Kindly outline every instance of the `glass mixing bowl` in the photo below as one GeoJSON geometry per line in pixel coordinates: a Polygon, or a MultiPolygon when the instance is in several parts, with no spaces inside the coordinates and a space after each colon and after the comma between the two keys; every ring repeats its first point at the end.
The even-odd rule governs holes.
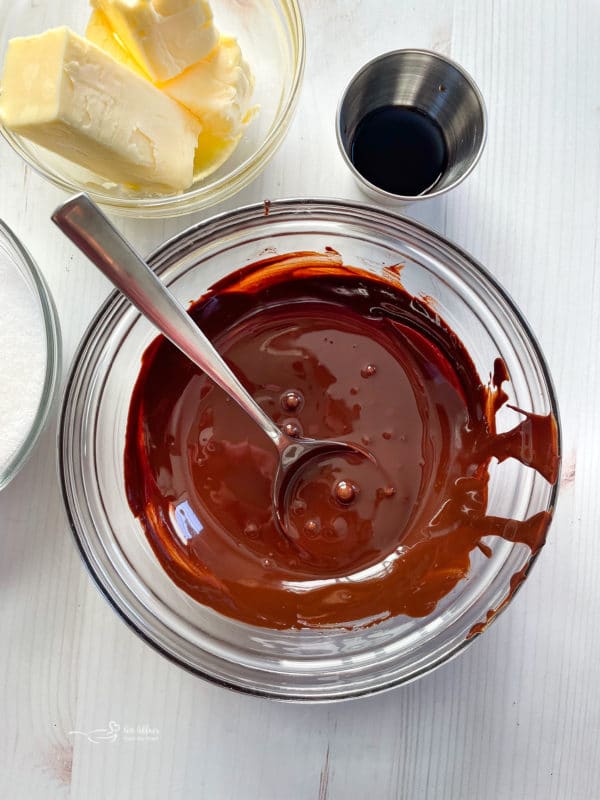
{"type": "MultiPolygon", "coordinates": [[[[177,663],[217,683],[256,694],[285,699],[324,700],[363,695],[415,679],[460,652],[471,640],[472,627],[486,618],[487,611],[500,608],[510,592],[511,577],[531,563],[531,553],[525,546],[494,538],[492,558],[486,559],[477,550],[471,557],[471,573],[425,618],[395,617],[366,629],[270,630],[241,624],[195,602],[168,578],[149,547],[140,525],[129,509],[125,493],[123,455],[128,408],[143,352],[157,333],[122,296],[114,293],[101,309],[83,338],[70,375],[60,422],[59,458],[63,495],[77,543],[96,582],[119,614],[149,643],[177,663]]],[[[527,324],[508,296],[472,258],[427,228],[389,213],[354,204],[330,201],[299,200],[274,202],[266,216],[263,204],[235,210],[192,227],[156,250],[149,263],[185,305],[203,294],[213,283],[238,268],[275,253],[337,249],[346,263],[380,274],[385,266],[403,264],[402,283],[412,294],[427,296],[465,345],[484,381],[496,357],[503,357],[510,373],[509,402],[530,412],[559,415],[545,360],[527,324]]],[[[536,472],[511,459],[490,467],[489,513],[521,520],[553,508],[557,491],[536,472]]],[[[514,411],[499,412],[498,431],[514,425],[514,411]]]]}
{"type": "MultiPolygon", "coordinates": [[[[4,279],[13,284],[16,280],[31,297],[41,332],[39,345],[45,349],[36,363],[40,368],[40,375],[32,375],[33,366],[29,364],[28,376],[34,386],[39,386],[39,395],[36,400],[31,409],[31,418],[23,428],[23,434],[19,443],[7,460],[0,463],[0,491],[12,480],[26,462],[47,422],[54,400],[60,376],[61,360],[61,336],[57,313],[47,284],[37,265],[16,236],[4,222],[0,219],[0,262],[5,266],[4,279]]],[[[10,351],[0,353],[0,365],[3,359],[13,359],[16,354],[10,351]]],[[[13,312],[17,318],[22,310],[14,307],[13,312]]],[[[1,422],[6,425],[6,418],[1,422]]],[[[30,332],[35,341],[34,333],[30,332]]]]}
{"type": "MultiPolygon", "coordinates": [[[[144,196],[107,182],[100,177],[1,127],[0,131],[16,152],[41,175],[69,193],[85,191],[97,202],[118,214],[135,217],[173,217],[209,207],[234,195],[260,174],[281,144],[290,124],[298,99],[304,70],[305,50],[303,23],[297,0],[212,0],[211,4],[218,29],[236,37],[256,79],[253,101],[260,109],[247,127],[238,146],[230,158],[217,171],[180,194],[144,196]]],[[[3,61],[8,41],[14,37],[40,34],[48,29],[65,25],[83,36],[91,10],[88,0],[53,0],[47,3],[32,3],[27,0],[13,0],[0,15],[0,57],[3,61]]]]}

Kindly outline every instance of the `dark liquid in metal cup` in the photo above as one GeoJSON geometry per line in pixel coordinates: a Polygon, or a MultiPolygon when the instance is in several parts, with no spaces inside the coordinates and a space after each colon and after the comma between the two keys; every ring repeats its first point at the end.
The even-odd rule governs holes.
{"type": "Polygon", "coordinates": [[[416,196],[432,190],[439,181],[448,165],[448,150],[441,126],[427,114],[414,107],[394,105],[388,105],[371,110],[358,124],[351,146],[351,161],[363,177],[378,188],[397,195],[416,196]]]}

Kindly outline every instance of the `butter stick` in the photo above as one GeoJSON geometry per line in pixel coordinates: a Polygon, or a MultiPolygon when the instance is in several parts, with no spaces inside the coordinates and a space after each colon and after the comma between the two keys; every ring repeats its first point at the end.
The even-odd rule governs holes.
{"type": "Polygon", "coordinates": [[[0,120],[6,128],[110,180],[159,191],[187,189],[193,181],[194,157],[201,126],[196,118],[154,86],[66,27],[61,27],[37,36],[10,40],[5,63],[0,100],[0,120]]]}

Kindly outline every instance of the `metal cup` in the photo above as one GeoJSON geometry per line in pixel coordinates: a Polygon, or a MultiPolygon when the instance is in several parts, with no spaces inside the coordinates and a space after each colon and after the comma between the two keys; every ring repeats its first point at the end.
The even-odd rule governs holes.
{"type": "Polygon", "coordinates": [[[386,53],[369,62],[352,78],[343,95],[337,111],[336,123],[338,144],[343,157],[361,189],[370,197],[384,204],[398,205],[439,196],[461,183],[476,165],[484,148],[487,132],[486,110],[481,93],[471,77],[456,63],[437,53],[425,50],[405,49],[386,53]],[[417,196],[398,195],[379,188],[364,178],[352,163],[351,150],[357,126],[370,111],[389,105],[413,107],[429,115],[441,128],[447,148],[447,167],[432,188],[417,196]]]}

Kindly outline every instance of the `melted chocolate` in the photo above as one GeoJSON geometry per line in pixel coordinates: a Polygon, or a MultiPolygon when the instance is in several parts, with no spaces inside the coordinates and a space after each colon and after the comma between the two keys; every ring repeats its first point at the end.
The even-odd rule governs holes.
{"type": "Polygon", "coordinates": [[[471,552],[478,547],[486,556],[492,551],[481,539],[490,535],[526,544],[535,554],[544,541],[551,515],[544,512],[522,522],[486,516],[489,459],[517,458],[555,483],[558,472],[556,420],[529,414],[509,433],[495,434],[495,414],[507,397],[501,386],[509,378],[501,361],[496,362],[490,387],[483,385],[464,346],[427,303],[406,293],[399,282],[344,266],[336,253],[280,256],[252,265],[226,278],[190,308],[190,313],[265,411],[288,433],[360,443],[374,454],[376,462],[334,454],[307,467],[290,489],[287,537],[274,524],[271,493],[277,451],[242,410],[161,336],[148,347],[131,401],[125,455],[125,476],[128,500],[161,564],[174,582],[201,603],[245,623],[274,628],[367,625],[394,615],[425,616],[469,572],[471,552]]]}

